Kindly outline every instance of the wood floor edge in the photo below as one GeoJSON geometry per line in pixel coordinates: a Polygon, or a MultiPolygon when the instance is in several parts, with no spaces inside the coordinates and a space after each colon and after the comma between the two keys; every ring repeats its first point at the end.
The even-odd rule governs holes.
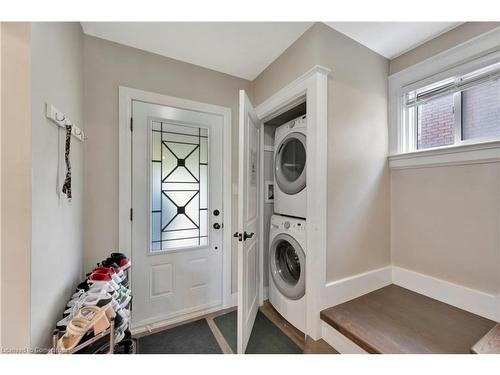
{"type": "Polygon", "coordinates": [[[337,323],[328,316],[321,311],[320,314],[320,318],[326,323],[343,335],[364,350],[370,354],[381,354],[383,353],[356,335],[353,334],[342,326],[337,323]]]}

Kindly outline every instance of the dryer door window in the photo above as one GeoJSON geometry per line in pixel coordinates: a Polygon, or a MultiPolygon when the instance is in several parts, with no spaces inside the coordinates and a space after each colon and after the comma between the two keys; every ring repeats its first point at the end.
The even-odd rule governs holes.
{"type": "Polygon", "coordinates": [[[271,274],[274,282],[279,291],[286,297],[294,300],[302,297],[305,293],[305,253],[294,238],[286,234],[280,234],[276,236],[271,245],[270,252],[270,260],[271,274]]]}
{"type": "Polygon", "coordinates": [[[277,150],[275,160],[275,173],[276,181],[282,192],[289,194],[296,194],[305,188],[306,184],[306,138],[304,134],[300,133],[290,133],[280,144],[277,150]]]}

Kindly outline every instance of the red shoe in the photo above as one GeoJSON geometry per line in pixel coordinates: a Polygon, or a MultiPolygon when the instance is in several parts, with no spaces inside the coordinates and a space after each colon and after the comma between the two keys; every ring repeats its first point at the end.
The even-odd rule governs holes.
{"type": "Polygon", "coordinates": [[[100,266],[102,267],[96,267],[93,272],[104,273],[108,273],[115,274],[121,278],[122,280],[124,275],[124,274],[122,270],[119,268],[108,267],[104,267],[100,266]]]}
{"type": "Polygon", "coordinates": [[[109,273],[92,273],[88,278],[89,282],[92,284],[102,284],[106,283],[111,285],[115,290],[119,289],[119,283],[117,283],[109,273]]]}

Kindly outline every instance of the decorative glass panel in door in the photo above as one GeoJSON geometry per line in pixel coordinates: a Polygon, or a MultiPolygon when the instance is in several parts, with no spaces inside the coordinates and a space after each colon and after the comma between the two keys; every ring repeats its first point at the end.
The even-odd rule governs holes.
{"type": "Polygon", "coordinates": [[[208,246],[208,129],[152,120],[151,126],[151,251],[169,250],[186,247],[208,246]]]}

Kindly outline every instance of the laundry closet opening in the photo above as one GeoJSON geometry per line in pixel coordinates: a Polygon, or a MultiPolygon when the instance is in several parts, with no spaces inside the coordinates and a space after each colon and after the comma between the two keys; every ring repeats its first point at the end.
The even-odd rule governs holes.
{"type": "Polygon", "coordinates": [[[306,244],[307,189],[306,172],[307,150],[306,145],[307,129],[306,98],[302,97],[285,107],[271,118],[263,121],[263,131],[261,153],[262,192],[261,207],[262,232],[263,284],[270,303],[279,314],[302,333],[306,333],[306,302],[305,298],[306,244]]]}

